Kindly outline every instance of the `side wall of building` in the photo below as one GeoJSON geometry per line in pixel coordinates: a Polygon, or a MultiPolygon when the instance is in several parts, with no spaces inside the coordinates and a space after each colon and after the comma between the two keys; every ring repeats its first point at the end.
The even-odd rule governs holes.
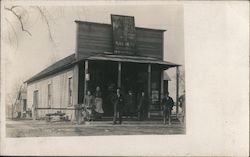
{"type": "Polygon", "coordinates": [[[71,68],[44,78],[28,84],[27,87],[27,108],[33,109],[32,110],[32,117],[36,116],[36,118],[40,118],[44,117],[48,113],[53,113],[59,111],[66,113],[72,121],[75,117],[74,116],[75,111],[74,110],[74,105],[78,103],[77,97],[78,83],[78,75],[76,75],[78,72],[78,67],[76,64],[75,67],[71,68]],[[34,107],[35,99],[38,99],[37,100],[37,109],[35,112],[34,107]],[[38,95],[37,98],[35,98],[34,94],[37,90],[38,95]],[[49,83],[50,85],[50,93],[49,90],[49,83]],[[71,94],[70,93],[70,89],[72,89],[71,94]],[[72,97],[72,99],[70,99],[70,94],[72,97]]]}

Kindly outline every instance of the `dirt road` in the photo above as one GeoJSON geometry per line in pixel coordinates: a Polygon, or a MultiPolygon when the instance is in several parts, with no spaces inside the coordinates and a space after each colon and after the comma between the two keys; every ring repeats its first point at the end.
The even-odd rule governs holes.
{"type": "Polygon", "coordinates": [[[92,122],[85,124],[79,125],[73,122],[50,122],[35,120],[37,121],[29,120],[17,120],[15,121],[11,120],[6,120],[6,137],[34,137],[57,136],[88,136],[111,135],[146,135],[144,134],[150,135],[159,134],[163,135],[168,134],[185,134],[185,130],[184,126],[178,123],[173,123],[170,125],[163,125],[161,121],[150,121],[136,122],[126,121],[121,125],[112,125],[111,121],[103,122],[92,122]]]}

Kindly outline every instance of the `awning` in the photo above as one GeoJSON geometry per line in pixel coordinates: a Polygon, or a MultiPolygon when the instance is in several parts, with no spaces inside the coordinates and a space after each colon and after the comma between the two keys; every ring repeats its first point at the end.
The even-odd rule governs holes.
{"type": "Polygon", "coordinates": [[[166,68],[175,67],[180,65],[165,61],[163,61],[159,59],[150,57],[140,56],[132,56],[124,55],[106,54],[95,54],[97,55],[90,56],[84,59],[89,60],[100,60],[107,61],[124,62],[136,63],[149,64],[156,64],[164,66],[166,68]]]}
{"type": "Polygon", "coordinates": [[[171,80],[169,76],[165,70],[164,72],[163,79],[168,81],[172,81],[171,80]]]}

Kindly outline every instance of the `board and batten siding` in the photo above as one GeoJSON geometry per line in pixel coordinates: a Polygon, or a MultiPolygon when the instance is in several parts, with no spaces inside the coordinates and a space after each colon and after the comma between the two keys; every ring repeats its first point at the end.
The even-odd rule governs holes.
{"type": "MultiPolygon", "coordinates": [[[[78,66],[76,65],[75,67],[68,69],[65,70],[55,74],[51,75],[39,80],[32,82],[27,85],[27,107],[33,109],[33,95],[34,91],[38,91],[38,108],[42,108],[37,110],[37,118],[41,118],[46,116],[45,115],[48,113],[54,113],[58,111],[61,111],[67,114],[72,121],[75,117],[74,116],[75,111],[73,110],[67,110],[53,109],[54,108],[74,108],[74,105],[78,103],[77,101],[78,79],[78,66]],[[73,98],[73,102],[70,106],[69,101],[69,78],[72,78],[73,88],[72,94],[73,98]],[[43,108],[47,108],[49,107],[48,102],[48,84],[51,84],[51,102],[52,100],[51,107],[52,109],[41,109],[43,108]]],[[[34,114],[34,110],[33,113],[31,114],[34,114]]]]}
{"type": "MultiPolygon", "coordinates": [[[[77,25],[77,49],[76,47],[77,58],[80,59],[93,55],[100,53],[107,52],[114,52],[113,47],[112,26],[109,24],[105,24],[86,22],[82,22],[76,21],[77,25]]],[[[152,57],[163,60],[163,42],[164,30],[151,29],[145,28],[136,27],[136,55],[141,56],[145,56],[152,57]]]]}

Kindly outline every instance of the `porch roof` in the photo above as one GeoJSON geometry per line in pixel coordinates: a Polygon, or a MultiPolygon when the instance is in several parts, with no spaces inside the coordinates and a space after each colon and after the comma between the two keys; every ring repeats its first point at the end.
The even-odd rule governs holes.
{"type": "Polygon", "coordinates": [[[175,67],[180,66],[180,65],[166,61],[163,61],[159,59],[151,57],[141,56],[123,55],[109,54],[105,53],[103,54],[98,54],[91,56],[85,58],[85,60],[100,60],[107,61],[124,62],[138,63],[149,64],[156,64],[161,65],[165,68],[175,67]]]}
{"type": "MultiPolygon", "coordinates": [[[[139,63],[148,64],[156,64],[161,66],[166,69],[169,68],[173,67],[180,66],[180,65],[165,61],[155,58],[143,56],[137,56],[119,55],[111,54],[108,52],[107,52],[100,54],[96,54],[83,58],[77,61],[87,60],[101,60],[106,61],[125,62],[139,63]]],[[[24,82],[29,83],[41,79],[45,77],[64,70],[73,66],[77,62],[76,57],[75,59],[75,54],[72,54],[56,62],[50,66],[46,68],[40,72],[24,82]]]]}

